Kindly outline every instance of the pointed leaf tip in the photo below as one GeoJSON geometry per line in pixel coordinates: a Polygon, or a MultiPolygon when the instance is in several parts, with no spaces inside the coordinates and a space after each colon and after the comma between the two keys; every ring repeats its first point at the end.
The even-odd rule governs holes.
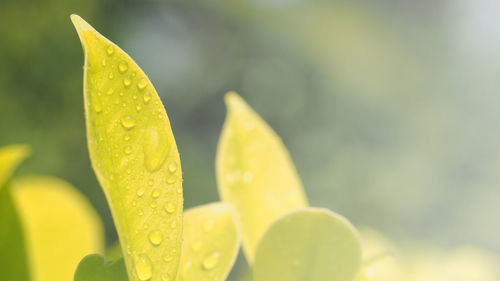
{"type": "Polygon", "coordinates": [[[71,20],[76,29],[79,33],[90,30],[94,30],[92,26],[90,25],[84,20],[79,16],[75,14],[72,14],[70,17],[71,20]]]}

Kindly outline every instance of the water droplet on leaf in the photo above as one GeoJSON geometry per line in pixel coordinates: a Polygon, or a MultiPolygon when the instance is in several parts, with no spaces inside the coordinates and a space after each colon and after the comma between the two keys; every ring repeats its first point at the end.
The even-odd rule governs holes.
{"type": "Polygon", "coordinates": [[[127,129],[131,129],[136,126],[136,124],[132,117],[128,115],[126,115],[121,118],[121,123],[123,127],[127,129]]]}
{"type": "Polygon", "coordinates": [[[111,45],[109,45],[106,50],[106,51],[109,56],[113,55],[114,51],[114,47],[111,45]]]}
{"type": "Polygon", "coordinates": [[[169,204],[168,202],[165,206],[165,210],[169,213],[170,213],[170,214],[174,212],[176,208],[174,204],[171,201],[169,204]]]}
{"type": "Polygon", "coordinates": [[[127,79],[126,77],[123,81],[123,85],[127,88],[130,87],[131,83],[132,83],[131,79],[127,77],[127,79]]]}
{"type": "Polygon", "coordinates": [[[149,92],[145,92],[143,97],[144,101],[144,102],[148,103],[151,99],[151,93],[149,92]]]}
{"type": "Polygon", "coordinates": [[[145,254],[139,254],[137,258],[135,268],[136,266],[136,271],[137,275],[140,280],[145,281],[151,279],[153,271],[153,269],[151,261],[145,254]]]}
{"type": "Polygon", "coordinates": [[[162,240],[162,233],[159,231],[152,231],[149,235],[149,241],[155,246],[157,246],[161,244],[162,240]]]}
{"type": "Polygon", "coordinates": [[[142,79],[137,83],[137,87],[139,90],[140,91],[144,90],[146,88],[147,84],[146,78],[145,80],[144,78],[142,79]]]}
{"type": "Polygon", "coordinates": [[[217,264],[219,259],[220,254],[217,252],[215,252],[213,253],[203,260],[202,264],[204,269],[206,270],[210,270],[214,268],[217,264]]]}
{"type": "Polygon", "coordinates": [[[127,62],[123,61],[122,60],[119,64],[118,68],[120,73],[124,73],[128,70],[128,66],[127,62]]]}

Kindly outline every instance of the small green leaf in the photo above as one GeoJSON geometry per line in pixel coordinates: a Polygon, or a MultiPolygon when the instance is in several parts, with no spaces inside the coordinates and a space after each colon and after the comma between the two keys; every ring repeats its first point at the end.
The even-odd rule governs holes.
{"type": "Polygon", "coordinates": [[[9,178],[15,169],[19,164],[29,153],[29,149],[27,146],[17,145],[1,148],[0,151],[0,274],[2,280],[28,281],[30,278],[30,270],[28,264],[27,254],[23,230],[17,210],[12,198],[9,182],[9,178]]]}
{"type": "Polygon", "coordinates": [[[247,260],[252,263],[256,246],[262,235],[274,219],[292,210],[307,206],[307,201],[298,174],[288,153],[281,140],[263,119],[256,113],[235,93],[228,93],[225,98],[228,111],[218,146],[216,164],[218,189],[222,200],[234,204],[238,212],[242,227],[242,237],[243,247],[247,260]]]}
{"type": "Polygon", "coordinates": [[[360,240],[354,227],[344,218],[325,209],[311,208],[305,208],[285,215],[274,222],[263,236],[258,246],[253,267],[255,281],[274,281],[278,280],[289,281],[351,281],[355,277],[361,262],[361,249],[360,240]]]}
{"type": "Polygon", "coordinates": [[[87,255],[84,259],[82,259],[77,268],[74,277],[74,281],[128,281],[127,274],[123,258],[119,258],[118,260],[111,262],[107,260],[102,256],[97,254],[87,255]]]}
{"type": "Polygon", "coordinates": [[[13,146],[8,146],[0,148],[0,188],[5,184],[19,164],[30,154],[30,148],[25,145],[11,145],[13,146]]]}
{"type": "Polygon", "coordinates": [[[177,279],[179,281],[198,281],[203,280],[220,281],[224,281],[229,273],[234,263],[237,256],[240,241],[238,229],[236,223],[235,212],[232,206],[226,203],[213,203],[190,209],[185,212],[184,219],[183,243],[181,261],[181,269],[177,279]]]}
{"type": "Polygon", "coordinates": [[[92,165],[107,198],[119,237],[130,281],[161,280],[161,276],[176,276],[179,261],[182,224],[182,181],[180,161],[177,148],[167,115],[161,101],[149,79],[139,67],[124,51],[100,34],[76,14],[71,17],[82,43],[85,54],[84,77],[84,100],[89,151],[92,165]],[[163,259],[167,255],[172,255],[173,259],[167,262],[163,259]],[[152,240],[151,235],[160,238],[152,240]]]}
{"type": "Polygon", "coordinates": [[[61,179],[42,176],[32,176],[13,180],[12,185],[12,195],[20,217],[24,231],[32,275],[33,279],[37,281],[66,281],[72,278],[76,267],[81,259],[89,254],[103,252],[104,234],[102,223],[98,215],[86,198],[74,187],[61,179]]]}

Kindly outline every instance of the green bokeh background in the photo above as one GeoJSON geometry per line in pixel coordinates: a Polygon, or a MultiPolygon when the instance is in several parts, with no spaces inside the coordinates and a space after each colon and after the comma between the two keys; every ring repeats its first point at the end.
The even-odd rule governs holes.
{"type": "Polygon", "coordinates": [[[435,242],[445,248],[463,244],[474,244],[500,253],[500,112],[500,20],[496,13],[500,5],[491,0],[420,1],[377,0],[373,1],[265,0],[178,0],[108,1],[88,0],[2,0],[0,4],[0,145],[23,143],[32,145],[34,153],[16,174],[49,174],[65,179],[80,189],[100,213],[105,223],[108,244],[116,239],[111,217],[102,192],[91,169],[86,146],[82,97],[82,75],[83,55],[78,38],[69,19],[70,13],[77,13],[130,54],[149,76],[166,106],[180,151],[184,174],[185,206],[190,207],[217,200],[214,172],[215,150],[225,114],[223,95],[229,90],[236,90],[265,118],[283,139],[297,166],[312,205],[329,208],[344,215],[356,224],[373,226],[400,243],[414,238],[435,242]]]}

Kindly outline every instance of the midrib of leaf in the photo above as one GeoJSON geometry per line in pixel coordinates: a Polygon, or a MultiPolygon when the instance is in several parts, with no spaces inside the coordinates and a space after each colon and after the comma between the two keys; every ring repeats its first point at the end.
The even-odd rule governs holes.
{"type": "Polygon", "coordinates": [[[122,247],[128,273],[131,280],[160,280],[175,277],[179,261],[180,249],[182,202],[181,169],[179,156],[168,118],[160,100],[148,78],[131,58],[117,46],[96,31],[78,16],[73,15],[72,19],[77,29],[85,52],[84,87],[85,111],[88,143],[92,164],[110,206],[122,247]],[[172,260],[164,261],[165,255],[174,255],[172,260]],[[173,210],[166,208],[170,203],[174,206],[173,210]],[[126,63],[126,68],[121,68],[122,63],[126,63]]]}

